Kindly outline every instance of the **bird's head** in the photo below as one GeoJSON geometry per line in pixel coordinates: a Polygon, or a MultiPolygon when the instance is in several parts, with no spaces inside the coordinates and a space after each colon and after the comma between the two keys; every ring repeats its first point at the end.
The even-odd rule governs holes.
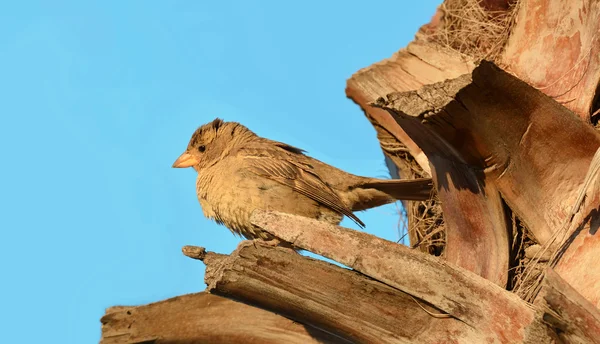
{"type": "Polygon", "coordinates": [[[203,168],[211,166],[223,158],[239,143],[256,136],[256,135],[244,126],[236,122],[225,122],[218,118],[211,122],[200,126],[193,134],[189,142],[186,150],[172,165],[173,168],[183,168],[192,167],[197,171],[203,168]]]}

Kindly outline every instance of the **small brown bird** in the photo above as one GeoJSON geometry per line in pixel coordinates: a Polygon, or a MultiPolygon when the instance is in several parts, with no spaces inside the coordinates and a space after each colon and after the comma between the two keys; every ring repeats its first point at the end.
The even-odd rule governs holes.
{"type": "Polygon", "coordinates": [[[196,185],[197,195],[205,216],[227,227],[234,233],[250,239],[263,239],[268,241],[276,238],[250,223],[250,216],[255,209],[278,211],[312,218],[338,225],[345,214],[363,228],[365,224],[352,213],[400,200],[424,200],[430,198],[432,179],[400,180],[384,180],[353,175],[305,155],[303,150],[286,144],[260,137],[239,123],[223,121],[219,118],[198,128],[193,134],[186,150],[172,165],[176,168],[193,167],[198,173],[196,185]]]}

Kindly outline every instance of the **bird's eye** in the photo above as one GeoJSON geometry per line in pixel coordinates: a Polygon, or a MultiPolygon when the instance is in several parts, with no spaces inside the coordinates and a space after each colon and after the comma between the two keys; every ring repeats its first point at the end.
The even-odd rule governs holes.
{"type": "Polygon", "coordinates": [[[200,145],[198,148],[199,152],[204,152],[206,148],[205,145],[200,145]]]}

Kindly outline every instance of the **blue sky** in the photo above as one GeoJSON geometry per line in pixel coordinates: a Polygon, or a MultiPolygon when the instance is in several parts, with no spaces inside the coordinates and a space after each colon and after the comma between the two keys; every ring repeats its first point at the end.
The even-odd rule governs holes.
{"type": "MultiPolygon", "coordinates": [[[[203,264],[182,256],[180,247],[188,244],[204,246],[213,251],[230,253],[240,240],[224,228],[204,219],[195,195],[195,171],[170,168],[196,127],[217,117],[243,123],[258,134],[306,149],[312,156],[350,172],[368,176],[389,177],[374,131],[358,107],[344,97],[345,80],[359,69],[389,56],[411,40],[419,26],[429,21],[439,1],[325,1],[87,1],[5,2],[0,13],[0,109],[3,124],[0,128],[0,148],[2,156],[0,262],[4,277],[2,285],[2,342],[96,343],[100,336],[100,317],[110,305],[138,305],[204,289],[203,264]]],[[[370,232],[391,240],[398,240],[396,205],[390,205],[359,214],[370,232]]],[[[356,228],[352,221],[344,220],[345,225],[356,228]]]]}

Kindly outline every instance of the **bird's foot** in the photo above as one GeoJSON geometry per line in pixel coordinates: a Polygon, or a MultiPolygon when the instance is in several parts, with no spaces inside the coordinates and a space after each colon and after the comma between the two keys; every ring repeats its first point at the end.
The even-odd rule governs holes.
{"type": "Polygon", "coordinates": [[[274,247],[281,246],[282,241],[276,238],[273,238],[269,240],[263,240],[263,243],[268,246],[274,247]]]}
{"type": "Polygon", "coordinates": [[[257,248],[257,243],[259,243],[262,245],[264,245],[272,247],[276,247],[281,245],[281,241],[278,239],[275,238],[267,240],[261,239],[252,239],[254,247],[257,248]]]}
{"type": "Polygon", "coordinates": [[[289,249],[299,254],[300,249],[293,246],[292,244],[277,238],[272,238],[267,240],[263,239],[254,239],[252,240],[255,248],[257,248],[257,243],[260,243],[262,245],[272,247],[277,247],[282,248],[289,249]]]}

